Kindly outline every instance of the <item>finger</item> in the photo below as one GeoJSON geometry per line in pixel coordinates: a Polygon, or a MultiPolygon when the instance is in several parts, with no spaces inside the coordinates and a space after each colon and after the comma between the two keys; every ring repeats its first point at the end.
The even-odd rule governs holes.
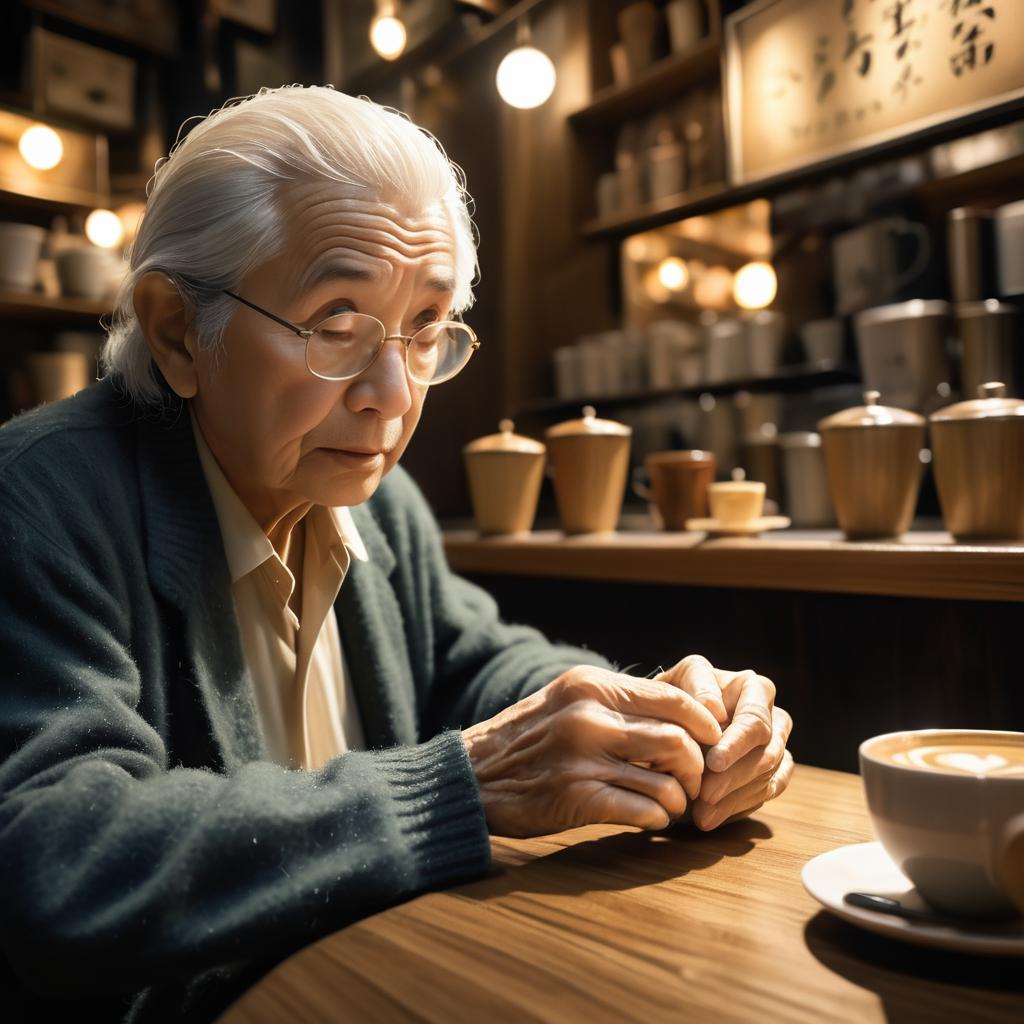
{"type": "Polygon", "coordinates": [[[636,792],[655,800],[667,813],[672,822],[683,815],[689,802],[683,787],[673,775],[645,769],[629,764],[618,764],[608,780],[618,787],[636,792]]]}
{"type": "Polygon", "coordinates": [[[783,792],[788,785],[793,773],[793,756],[786,750],[776,772],[765,779],[758,779],[730,794],[715,805],[708,805],[703,798],[694,803],[693,820],[697,827],[705,831],[710,830],[737,818],[751,814],[766,802],[775,798],[783,792]]]}
{"type": "Polygon", "coordinates": [[[672,724],[620,715],[621,726],[610,739],[606,750],[622,762],[648,765],[656,772],[668,772],[677,779],[691,799],[695,799],[700,791],[704,762],[702,750],[686,730],[672,724]]]}
{"type": "Polygon", "coordinates": [[[782,794],[788,786],[795,770],[795,762],[791,753],[786,750],[779,768],[773,776],[769,799],[774,799],[782,794]]]}
{"type": "Polygon", "coordinates": [[[666,681],[688,693],[703,706],[708,709],[719,724],[724,725],[729,718],[722,697],[722,692],[715,669],[707,659],[700,655],[690,655],[679,662],[671,669],[658,675],[656,679],[666,681]]]}
{"type": "Polygon", "coordinates": [[[713,805],[732,792],[758,779],[763,779],[773,775],[780,765],[791,729],[792,720],[785,710],[775,706],[772,710],[773,729],[771,741],[764,747],[755,747],[724,772],[708,772],[702,781],[701,796],[706,803],[713,805]]]}
{"type": "Polygon", "coordinates": [[[753,673],[740,676],[726,692],[726,707],[730,702],[729,697],[734,693],[736,702],[731,721],[724,731],[721,740],[708,751],[706,758],[708,768],[716,772],[723,772],[756,747],[767,745],[772,735],[772,712],[775,688],[771,680],[753,673]]]}
{"type": "Polygon", "coordinates": [[[582,823],[599,823],[632,826],[647,830],[658,830],[666,828],[671,822],[670,815],[658,801],[631,789],[605,784],[584,810],[582,823]]]}
{"type": "Polygon", "coordinates": [[[693,820],[697,827],[706,831],[718,827],[731,817],[744,812],[751,813],[768,799],[771,782],[771,776],[755,781],[735,791],[714,805],[709,805],[702,799],[694,802],[693,820]]]}
{"type": "Polygon", "coordinates": [[[722,729],[709,710],[694,699],[689,693],[660,681],[618,675],[618,685],[611,690],[609,695],[613,700],[608,705],[625,715],[655,719],[672,723],[686,730],[696,741],[709,745],[717,743],[722,737],[722,729]]]}

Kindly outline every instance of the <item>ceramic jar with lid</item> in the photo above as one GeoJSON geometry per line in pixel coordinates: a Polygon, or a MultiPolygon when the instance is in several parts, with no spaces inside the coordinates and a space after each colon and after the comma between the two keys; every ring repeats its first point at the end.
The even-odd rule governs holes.
{"type": "Polygon", "coordinates": [[[851,537],[898,536],[909,529],[915,511],[922,473],[920,453],[924,443],[925,417],[910,411],[881,405],[879,391],[867,391],[864,395],[864,405],[843,410],[819,422],[831,495],[840,527],[851,537]]]}
{"type": "Polygon", "coordinates": [[[559,423],[549,428],[545,434],[558,511],[565,533],[570,534],[613,531],[617,525],[625,492],[629,463],[631,428],[625,424],[597,418],[594,407],[586,406],[582,418],[559,423]]]}
{"type": "Polygon", "coordinates": [[[980,385],[978,397],[941,409],[930,417],[934,467],[940,502],[946,529],[957,538],[1024,539],[1024,401],[1005,397],[1005,386],[997,381],[980,385]]]}
{"type": "Polygon", "coordinates": [[[543,478],[546,448],[541,442],[514,433],[514,423],[505,418],[499,425],[499,432],[476,439],[465,446],[463,450],[475,520],[481,534],[511,534],[528,532],[532,528],[543,478]]]}

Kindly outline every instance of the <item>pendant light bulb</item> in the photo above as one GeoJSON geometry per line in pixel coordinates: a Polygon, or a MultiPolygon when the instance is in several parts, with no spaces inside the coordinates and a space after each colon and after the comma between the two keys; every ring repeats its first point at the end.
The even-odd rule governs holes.
{"type": "Polygon", "coordinates": [[[63,156],[63,145],[59,135],[51,127],[41,124],[34,124],[27,128],[20,136],[18,145],[20,154],[27,164],[37,170],[49,170],[59,164],[63,156]]]}
{"type": "Polygon", "coordinates": [[[521,21],[517,27],[516,47],[505,56],[499,65],[496,76],[496,85],[500,96],[508,104],[519,109],[532,109],[541,105],[552,95],[556,82],[556,72],[553,64],[548,56],[530,44],[529,31],[526,21],[521,21]]]}
{"type": "Polygon", "coordinates": [[[398,16],[394,5],[390,3],[378,4],[377,13],[370,23],[370,42],[377,54],[385,60],[394,60],[401,55],[405,48],[407,40],[407,32],[404,24],[398,16]]]}
{"type": "Polygon", "coordinates": [[[739,307],[749,310],[764,309],[775,299],[778,287],[776,274],[771,264],[763,261],[755,261],[745,265],[737,272],[733,284],[733,297],[739,307]]]}

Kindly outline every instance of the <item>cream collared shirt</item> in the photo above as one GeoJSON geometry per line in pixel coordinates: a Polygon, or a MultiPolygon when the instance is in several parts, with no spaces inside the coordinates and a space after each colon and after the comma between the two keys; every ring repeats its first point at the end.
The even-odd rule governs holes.
{"type": "Polygon", "coordinates": [[[364,562],[368,556],[348,507],[313,506],[295,528],[305,530],[302,579],[301,622],[289,604],[296,583],[293,575],[226,478],[189,409],[201,465],[214,503],[225,550],[244,655],[254,684],[256,703],[268,752],[279,765],[315,771],[341,751],[365,748],[361,722],[344,658],[333,605],[353,557],[364,562]]]}

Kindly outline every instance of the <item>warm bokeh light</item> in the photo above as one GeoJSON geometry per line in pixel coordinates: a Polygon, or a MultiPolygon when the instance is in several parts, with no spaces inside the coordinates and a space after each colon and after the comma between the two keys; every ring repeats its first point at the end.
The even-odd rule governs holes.
{"type": "Polygon", "coordinates": [[[677,257],[670,257],[661,261],[658,267],[658,278],[661,284],[666,288],[673,291],[682,291],[689,282],[690,275],[686,262],[677,257]]]}
{"type": "Polygon", "coordinates": [[[90,242],[102,248],[113,248],[120,244],[124,237],[124,228],[118,215],[107,209],[96,209],[89,214],[85,222],[85,232],[90,242]]]}
{"type": "Polygon", "coordinates": [[[390,14],[376,16],[371,22],[370,29],[370,41],[375,51],[385,60],[394,60],[404,51],[407,39],[406,28],[401,20],[390,14]]]}
{"type": "Polygon", "coordinates": [[[708,268],[704,274],[698,278],[695,273],[693,293],[696,302],[700,307],[715,309],[723,309],[728,307],[731,299],[733,284],[733,275],[725,266],[716,265],[708,268]]]}
{"type": "Polygon", "coordinates": [[[656,267],[652,267],[643,274],[643,290],[647,301],[659,304],[670,302],[671,294],[661,281],[656,267]]]}
{"type": "Polygon", "coordinates": [[[746,264],[736,274],[733,286],[733,296],[737,305],[744,309],[753,310],[766,308],[773,301],[777,293],[777,279],[774,269],[769,263],[758,261],[746,264]]]}
{"type": "Polygon", "coordinates": [[[39,170],[49,170],[59,164],[63,156],[63,144],[58,134],[51,128],[42,124],[33,124],[22,133],[19,140],[19,151],[24,160],[33,168],[39,170]]]}
{"type": "Polygon", "coordinates": [[[556,81],[556,72],[551,60],[542,52],[531,46],[519,46],[504,57],[497,70],[496,85],[501,98],[511,106],[521,109],[531,109],[541,105],[552,95],[556,81]]]}
{"type": "Polygon", "coordinates": [[[642,234],[630,237],[625,243],[625,252],[627,257],[634,262],[649,262],[661,259],[668,255],[669,248],[666,239],[656,234],[642,234]]]}
{"type": "Polygon", "coordinates": [[[138,233],[138,228],[145,210],[145,202],[130,202],[119,207],[116,212],[123,228],[125,242],[132,242],[138,233]]]}

